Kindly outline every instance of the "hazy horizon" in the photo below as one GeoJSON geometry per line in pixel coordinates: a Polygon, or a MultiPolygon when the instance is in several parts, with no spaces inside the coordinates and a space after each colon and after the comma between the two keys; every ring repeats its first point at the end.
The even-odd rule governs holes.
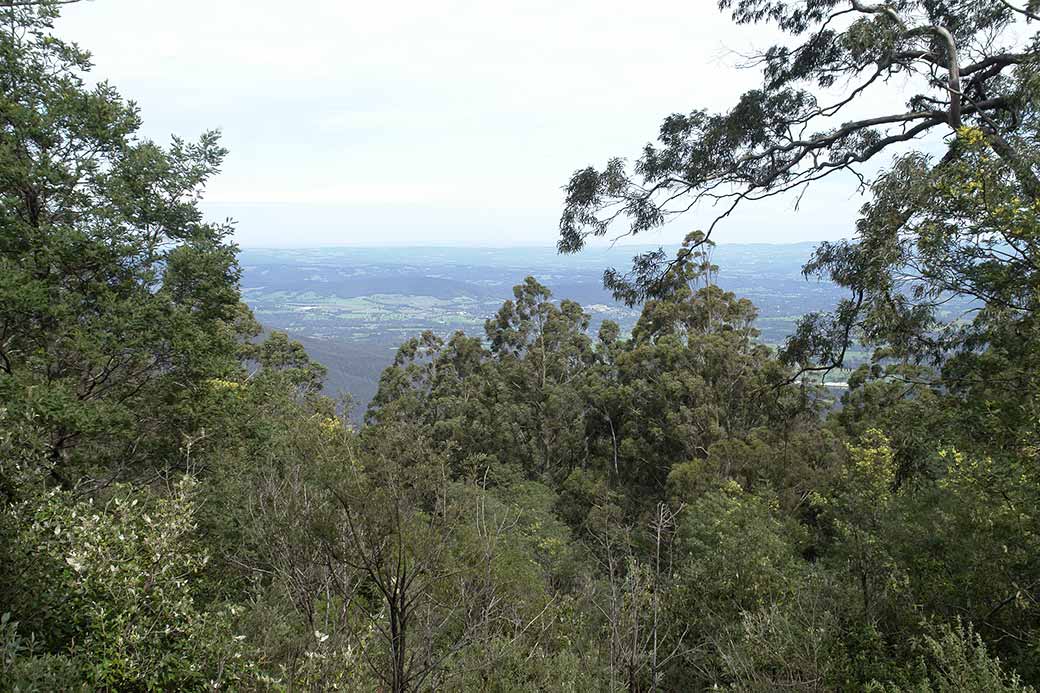
{"type": "MultiPolygon", "coordinates": [[[[601,167],[613,156],[636,157],[668,114],[701,108],[725,110],[760,80],[758,70],[738,68],[747,54],[772,44],[778,34],[762,26],[737,26],[714,5],[667,0],[647,6],[579,0],[565,5],[546,1],[482,4],[453,0],[436,5],[361,5],[318,0],[293,17],[293,30],[286,31],[284,4],[230,0],[215,4],[196,0],[143,7],[128,0],[98,0],[64,6],[56,30],[93,53],[95,79],[105,79],[142,107],[143,135],[164,144],[172,133],[190,139],[208,129],[220,128],[229,154],[222,172],[209,183],[201,207],[210,220],[236,219],[236,243],[258,247],[374,244],[475,246],[555,244],[565,185],[573,171],[590,165],[601,167]]],[[[860,197],[855,179],[837,177],[818,182],[804,197],[782,196],[742,206],[717,229],[716,241],[773,242],[819,241],[851,235],[860,197]]],[[[706,228],[716,211],[706,206],[635,243],[675,244],[692,229],[706,228]]]]}
{"type": "MultiPolygon", "coordinates": [[[[525,250],[551,250],[557,252],[554,244],[531,244],[495,245],[474,243],[465,245],[452,243],[435,244],[411,243],[386,243],[382,244],[354,243],[330,244],[258,245],[238,242],[239,247],[244,250],[312,250],[335,249],[424,249],[429,248],[450,249],[525,250]]],[[[584,250],[576,253],[558,253],[563,256],[578,256],[585,252],[608,251],[615,249],[635,250],[662,247],[678,247],[678,242],[656,243],[638,242],[619,243],[612,245],[591,245],[584,250]]],[[[801,241],[755,241],[735,242],[725,241],[715,243],[718,247],[741,246],[788,246],[811,245],[823,242],[815,240],[803,240],[801,241]]],[[[844,240],[835,238],[826,240],[844,240]]]]}

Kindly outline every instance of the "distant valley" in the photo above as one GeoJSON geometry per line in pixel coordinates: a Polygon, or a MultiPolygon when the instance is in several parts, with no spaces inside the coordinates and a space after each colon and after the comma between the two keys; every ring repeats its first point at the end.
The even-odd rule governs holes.
{"type": "MultiPolygon", "coordinates": [[[[334,247],[305,249],[243,249],[240,256],[243,295],[266,328],[284,330],[305,344],[312,357],[329,367],[327,390],[332,394],[347,391],[353,396],[358,416],[377,389],[380,372],[390,363],[399,343],[427,329],[444,335],[459,330],[482,335],[484,323],[512,293],[512,287],[529,274],[553,290],[555,299],[569,298],[582,304],[595,326],[604,319],[615,320],[627,332],[634,324],[639,311],[615,302],[602,285],[603,270],[611,266],[623,267],[633,255],[648,248],[591,249],[577,255],[560,256],[552,248],[461,248],[439,247],[373,248],[334,247]]],[[[803,278],[800,269],[812,251],[813,243],[719,245],[712,258],[720,268],[719,285],[753,301],[759,310],[758,326],[766,343],[780,346],[801,314],[830,309],[842,294],[832,283],[803,278]]]]}

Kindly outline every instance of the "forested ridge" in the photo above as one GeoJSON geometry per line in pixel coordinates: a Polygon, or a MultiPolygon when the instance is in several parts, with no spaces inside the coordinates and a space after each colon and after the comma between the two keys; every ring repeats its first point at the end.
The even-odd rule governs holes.
{"type": "Polygon", "coordinates": [[[700,691],[1033,691],[1040,683],[1040,263],[1037,2],[901,0],[875,5],[843,0],[720,0],[738,24],[770,23],[791,40],[753,59],[764,80],[728,112],[671,115],[637,159],[577,170],[566,188],[559,250],[574,253],[596,235],[645,233],[694,208],[712,211],[676,254],[649,253],[603,278],[618,298],[642,309],[631,335],[606,320],[593,332],[584,309],[528,276],[478,334],[421,334],[401,345],[360,425],[350,424],[343,403],[322,394],[323,368],[283,332],[265,332],[241,298],[232,224],[205,221],[198,202],[225,155],[216,132],[162,146],[139,135],[141,113],[106,82],[89,82],[90,54],[60,38],[60,2],[0,2],[0,689],[12,691],[700,691]],[[866,197],[851,241],[820,244],[806,269],[849,290],[833,312],[808,314],[779,352],[760,343],[752,303],[718,287],[712,249],[734,207],[808,186],[834,173],[860,178],[866,197]],[[840,402],[814,381],[841,365],[852,345],[873,355],[852,374],[840,402]],[[872,90],[894,78],[905,80],[907,111],[880,113],[872,90]],[[938,319],[952,296],[972,307],[956,321],[938,319]],[[859,166],[882,162],[881,174],[867,177],[859,166]],[[925,134],[938,149],[914,148],[925,134]]]}

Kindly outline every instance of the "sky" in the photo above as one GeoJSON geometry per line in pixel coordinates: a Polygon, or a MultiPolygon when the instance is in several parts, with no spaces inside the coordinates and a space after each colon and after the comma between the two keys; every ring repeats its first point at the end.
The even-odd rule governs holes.
{"type": "MultiPolygon", "coordinates": [[[[190,137],[218,127],[230,152],[221,174],[208,185],[203,207],[209,219],[237,221],[236,241],[244,247],[367,245],[542,246],[556,243],[564,186],[575,169],[603,165],[611,156],[637,157],[642,145],[653,139],[664,115],[700,108],[722,111],[759,80],[756,72],[739,69],[740,55],[768,46],[774,37],[762,28],[737,27],[708,0],[442,0],[438,2],[331,0],[291,3],[262,0],[91,0],[66,7],[56,32],[93,52],[96,78],[107,79],[142,108],[145,135],[163,143],[173,134],[190,137]]],[[[851,178],[826,180],[808,193],[795,211],[793,197],[745,206],[716,231],[718,242],[795,242],[849,237],[861,199],[851,178]]],[[[711,221],[713,209],[704,207],[661,231],[637,237],[639,243],[673,243],[711,221]]]]}

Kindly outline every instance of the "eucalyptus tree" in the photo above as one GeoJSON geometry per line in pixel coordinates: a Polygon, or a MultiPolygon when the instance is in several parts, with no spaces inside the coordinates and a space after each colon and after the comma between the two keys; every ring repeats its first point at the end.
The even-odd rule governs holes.
{"type": "MultiPolygon", "coordinates": [[[[822,245],[806,271],[826,275],[852,291],[832,315],[808,316],[792,345],[791,359],[831,366],[841,363],[851,336],[858,334],[881,340],[894,337],[898,346],[922,347],[938,307],[950,293],[959,293],[1022,313],[1035,285],[1036,256],[1030,221],[1023,230],[1016,222],[1034,219],[1038,193],[1036,134],[1037,43],[1030,21],[1037,19],[1037,7],[1001,0],[944,3],[921,0],[868,4],[859,0],[719,0],[737,24],[770,24],[791,39],[752,57],[750,65],[761,69],[763,81],[726,112],[714,114],[702,109],[666,117],[655,144],[648,144],[632,166],[621,158],[611,158],[605,167],[579,169],[567,184],[559,247],[564,253],[580,250],[589,237],[604,235],[617,224],[627,225],[621,234],[641,234],[701,205],[713,208],[704,227],[706,240],[737,207],[786,193],[800,193],[822,179],[843,173],[867,187],[864,164],[900,153],[892,169],[869,186],[873,194],[856,227],[856,241],[822,245]],[[907,84],[904,107],[889,110],[879,92],[895,77],[907,84]],[[918,141],[926,136],[946,142],[943,156],[931,156],[918,141]]],[[[661,252],[640,255],[630,276],[608,275],[608,282],[625,300],[636,301],[652,296],[672,262],[661,252]]]]}
{"type": "Polygon", "coordinates": [[[549,289],[528,276],[523,283],[514,287],[514,300],[506,301],[494,318],[486,322],[485,329],[500,378],[496,409],[503,447],[512,449],[531,474],[559,480],[575,467],[581,466],[588,453],[586,434],[588,410],[582,392],[582,385],[596,359],[588,333],[589,317],[576,302],[565,299],[556,304],[549,289]]]}

